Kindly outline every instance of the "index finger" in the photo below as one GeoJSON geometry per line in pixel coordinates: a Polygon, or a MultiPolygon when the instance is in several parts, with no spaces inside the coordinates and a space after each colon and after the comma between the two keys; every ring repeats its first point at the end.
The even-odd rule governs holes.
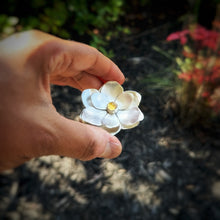
{"type": "Polygon", "coordinates": [[[65,50],[70,50],[71,56],[74,57],[74,61],[72,65],[73,65],[74,69],[79,72],[83,71],[98,78],[103,82],[110,81],[116,81],[120,83],[121,84],[124,82],[125,78],[123,74],[116,64],[108,58],[105,56],[95,48],[90,46],[83,43],[67,41],[64,42],[68,44],[68,49],[65,50]]]}
{"type": "Polygon", "coordinates": [[[125,78],[123,74],[119,68],[115,63],[98,51],[97,50],[96,59],[93,65],[86,70],[87,73],[97,76],[100,80],[104,83],[108,81],[116,81],[123,85],[125,78]]]}
{"type": "Polygon", "coordinates": [[[51,82],[55,84],[62,85],[69,85],[78,89],[83,90],[87,88],[99,88],[102,84],[107,81],[116,81],[121,84],[124,82],[125,78],[123,74],[116,64],[96,49],[88,45],[82,43],[60,39],[60,40],[53,41],[47,44],[47,48],[49,48],[51,55],[46,56],[51,58],[50,59],[51,68],[49,72],[51,73],[50,78],[51,82]]]}

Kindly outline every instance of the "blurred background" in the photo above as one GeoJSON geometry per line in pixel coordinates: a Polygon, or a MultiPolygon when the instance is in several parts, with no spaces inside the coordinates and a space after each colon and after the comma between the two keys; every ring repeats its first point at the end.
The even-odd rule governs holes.
{"type": "MultiPolygon", "coordinates": [[[[38,0],[9,0],[1,2],[0,13],[0,38],[2,39],[16,32],[32,29],[38,29],[57,36],[90,44],[112,59],[121,69],[126,77],[123,89],[138,91],[143,96],[140,107],[145,116],[144,121],[134,129],[122,131],[117,135],[123,145],[123,152],[118,158],[111,160],[97,159],[86,162],[59,156],[50,156],[37,158],[17,168],[3,172],[0,176],[0,219],[17,220],[47,219],[66,220],[72,219],[77,220],[109,220],[113,219],[150,220],[197,220],[206,219],[215,220],[220,219],[220,126],[220,72],[219,33],[220,27],[219,0],[139,0],[92,0],[52,0],[48,1],[38,0]]],[[[59,113],[73,120],[82,110],[80,92],[71,87],[51,86],[53,102],[59,113]]]]}
{"type": "Polygon", "coordinates": [[[83,0],[79,1],[75,0],[64,1],[56,0],[45,1],[41,0],[35,0],[31,1],[25,0],[20,1],[14,0],[3,1],[0,10],[0,27],[1,39],[15,32],[31,29],[37,29],[68,39],[74,39],[89,43],[105,52],[107,42],[113,37],[123,34],[133,34],[166,22],[171,21],[183,20],[188,21],[184,16],[190,14],[201,24],[210,28],[214,19],[216,12],[216,6],[219,0],[212,0],[208,1],[202,0],[183,0],[179,2],[174,1],[160,0],[155,1],[149,0],[143,0],[139,1],[133,0],[109,0],[104,2],[99,0],[92,1],[88,0],[83,0]]]}

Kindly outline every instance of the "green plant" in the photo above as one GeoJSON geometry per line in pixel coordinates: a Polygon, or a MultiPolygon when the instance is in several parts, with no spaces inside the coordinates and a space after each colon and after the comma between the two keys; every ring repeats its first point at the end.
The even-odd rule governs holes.
{"type": "Polygon", "coordinates": [[[108,52],[105,49],[105,41],[109,40],[116,32],[123,31],[127,33],[127,29],[122,27],[116,23],[120,17],[125,14],[124,8],[125,0],[110,0],[106,1],[96,0],[80,0],[82,1],[74,0],[53,0],[49,1],[37,0],[30,1],[24,0],[22,1],[10,0],[1,5],[0,14],[0,28],[1,38],[2,38],[18,30],[38,29],[58,36],[64,38],[69,39],[73,38],[79,40],[83,39],[87,43],[91,42],[91,45],[96,47],[106,54],[112,57],[112,51],[108,52]],[[12,16],[16,17],[18,22],[15,24],[10,24],[11,15],[12,16]],[[115,26],[113,29],[113,23],[115,26]]]}
{"type": "Polygon", "coordinates": [[[17,17],[12,16],[8,16],[4,14],[1,14],[0,17],[0,38],[2,38],[8,36],[10,34],[14,33],[16,30],[16,25],[18,24],[19,20],[17,17]]]}

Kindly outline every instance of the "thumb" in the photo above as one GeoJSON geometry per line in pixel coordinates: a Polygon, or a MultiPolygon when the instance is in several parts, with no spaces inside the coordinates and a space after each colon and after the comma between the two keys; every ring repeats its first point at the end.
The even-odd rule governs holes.
{"type": "Polygon", "coordinates": [[[113,136],[104,130],[93,126],[84,124],[79,122],[70,120],[59,115],[54,122],[56,123],[55,127],[56,127],[56,142],[54,146],[54,153],[59,155],[72,157],[83,160],[89,160],[93,159],[97,157],[106,158],[114,158],[120,155],[122,148],[120,141],[114,136],[113,136]]]}

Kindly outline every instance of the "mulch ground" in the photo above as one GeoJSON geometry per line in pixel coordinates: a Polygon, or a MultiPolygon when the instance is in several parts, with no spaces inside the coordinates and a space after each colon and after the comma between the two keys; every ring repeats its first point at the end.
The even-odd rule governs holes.
{"type": "MultiPolygon", "coordinates": [[[[122,131],[117,135],[123,145],[123,153],[117,158],[112,160],[98,159],[86,162],[59,156],[48,156],[35,159],[13,170],[0,174],[0,219],[18,220],[23,219],[33,220],[46,219],[67,220],[71,219],[78,220],[109,220],[123,219],[140,220],[153,219],[171,220],[175,219],[186,220],[199,220],[204,219],[215,220],[220,219],[220,143],[218,134],[208,134],[199,128],[185,129],[177,122],[178,114],[172,110],[172,94],[169,86],[158,86],[151,80],[153,75],[164,81],[172,78],[172,73],[168,71],[172,62],[156,50],[154,46],[164,51],[177,49],[175,44],[170,44],[165,41],[166,37],[174,28],[173,22],[168,22],[130,36],[123,36],[111,42],[110,47],[114,49],[115,56],[114,60],[126,75],[125,90],[131,89],[140,92],[143,98],[140,107],[146,117],[138,127],[130,130],[122,131]]],[[[80,92],[68,87],[62,87],[54,86],[52,90],[53,101],[58,111],[66,117],[74,119],[80,112],[82,108],[80,97],[80,92]]]]}

